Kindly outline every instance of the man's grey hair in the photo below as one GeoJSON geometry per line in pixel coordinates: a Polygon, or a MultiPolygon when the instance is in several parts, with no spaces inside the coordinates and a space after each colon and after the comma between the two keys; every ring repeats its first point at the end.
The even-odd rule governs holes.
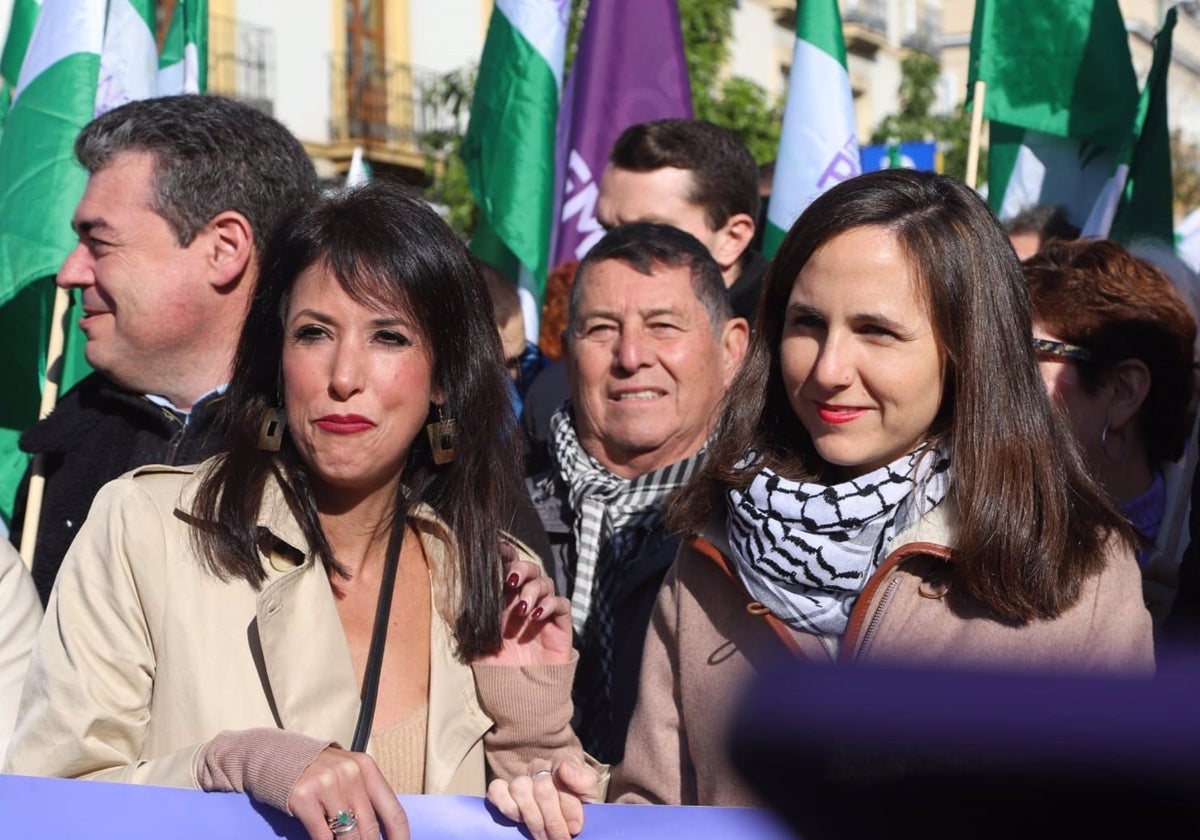
{"type": "Polygon", "coordinates": [[[658,267],[687,268],[690,274],[694,294],[706,310],[714,337],[720,337],[726,323],[734,314],[720,268],[706,247],[691,234],[669,225],[644,222],[635,222],[613,228],[590,250],[578,266],[569,301],[567,340],[572,341],[576,331],[581,290],[589,270],[599,263],[615,259],[649,278],[658,267]]]}
{"type": "Polygon", "coordinates": [[[90,175],[108,166],[116,156],[128,152],[148,152],[154,159],[153,210],[169,223],[181,246],[188,246],[209,221],[224,211],[238,211],[249,221],[260,254],[276,226],[295,208],[316,196],[316,177],[312,164],[300,143],[282,124],[249,106],[227,98],[207,95],[180,95],[133,101],[106,113],[86,125],[75,142],[75,155],[90,175]]]}

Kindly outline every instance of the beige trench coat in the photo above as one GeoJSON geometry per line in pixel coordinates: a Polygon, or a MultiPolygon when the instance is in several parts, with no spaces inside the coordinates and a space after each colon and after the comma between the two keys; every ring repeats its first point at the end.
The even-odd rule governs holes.
{"type": "MultiPolygon", "coordinates": [[[[67,555],[50,601],[22,696],[20,717],[5,766],[7,772],[196,787],[195,760],[203,744],[221,731],[274,726],[349,746],[360,705],[350,655],[324,566],[308,556],[308,546],[277,485],[269,481],[258,517],[267,581],[258,592],[243,580],[221,581],[197,560],[184,517],[199,481],[191,468],[145,467],[107,484],[96,497],[88,518],[67,555]]],[[[410,514],[428,559],[433,598],[425,793],[484,794],[486,787],[484,736],[494,724],[481,705],[472,668],[455,659],[451,619],[456,605],[449,533],[430,508],[423,507],[410,514]]],[[[570,740],[570,701],[551,708],[526,700],[524,710],[531,722],[537,755],[570,740]]],[[[520,694],[540,700],[548,694],[542,684],[520,694]]],[[[526,669],[490,666],[483,672],[522,672],[526,669]]],[[[512,757],[514,770],[524,766],[522,756],[512,757]]]]}
{"type": "Polygon", "coordinates": [[[32,580],[16,549],[0,536],[0,756],[5,751],[17,717],[18,702],[32,649],[43,613],[42,607],[32,580]]]}

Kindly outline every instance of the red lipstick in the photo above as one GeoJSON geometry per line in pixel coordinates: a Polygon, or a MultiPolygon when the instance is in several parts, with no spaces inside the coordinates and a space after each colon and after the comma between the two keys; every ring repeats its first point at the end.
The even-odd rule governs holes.
{"type": "Polygon", "coordinates": [[[817,407],[819,416],[826,424],[837,425],[849,423],[867,413],[868,409],[856,407],[840,406],[818,403],[817,407]]]}
{"type": "Polygon", "coordinates": [[[360,415],[352,414],[347,415],[331,414],[317,419],[314,424],[323,430],[331,433],[348,435],[362,432],[374,427],[375,423],[369,419],[360,415]]]}

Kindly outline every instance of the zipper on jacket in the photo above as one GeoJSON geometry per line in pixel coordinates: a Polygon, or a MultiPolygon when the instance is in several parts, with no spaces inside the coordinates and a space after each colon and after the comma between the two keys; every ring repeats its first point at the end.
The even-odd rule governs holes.
{"type": "Polygon", "coordinates": [[[175,465],[175,459],[185,433],[187,425],[186,419],[182,419],[175,413],[164,407],[160,406],[160,409],[164,415],[178,425],[178,428],[172,436],[168,444],[164,460],[167,465],[175,465]]]}
{"type": "Polygon", "coordinates": [[[883,614],[900,582],[900,578],[897,574],[889,581],[867,628],[863,635],[861,643],[856,651],[849,658],[856,661],[862,659],[868,651],[883,614]]]}

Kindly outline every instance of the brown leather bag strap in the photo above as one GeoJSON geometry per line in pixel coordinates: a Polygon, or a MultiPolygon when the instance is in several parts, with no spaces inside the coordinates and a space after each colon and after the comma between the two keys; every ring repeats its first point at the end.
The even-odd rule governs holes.
{"type": "Polygon", "coordinates": [[[746,610],[749,614],[764,618],[767,624],[783,645],[797,658],[807,660],[808,656],[799,645],[788,626],[781,621],[760,602],[752,598],[726,556],[712,544],[703,538],[696,537],[691,540],[691,547],[714,562],[743,594],[750,599],[746,605],[746,610]]]}

